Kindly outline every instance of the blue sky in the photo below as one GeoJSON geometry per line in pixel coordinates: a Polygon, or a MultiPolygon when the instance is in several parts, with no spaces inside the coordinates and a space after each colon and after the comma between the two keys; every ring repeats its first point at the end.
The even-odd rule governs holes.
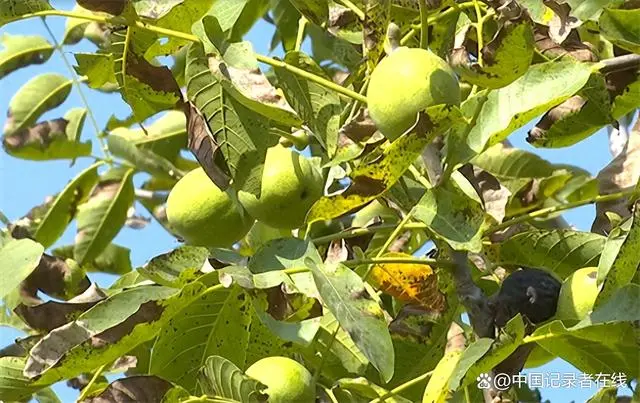
{"type": "MultiPolygon", "coordinates": [[[[79,159],[72,168],[67,161],[34,162],[16,159],[0,151],[0,209],[11,221],[20,218],[32,207],[43,202],[46,197],[60,191],[69,179],[92,163],[92,159],[79,159]]],[[[606,132],[602,131],[571,148],[544,150],[532,148],[524,140],[528,126],[512,134],[510,139],[514,146],[536,153],[552,162],[573,164],[583,168],[595,175],[610,159],[606,132]]],[[[131,256],[134,267],[141,266],[152,257],[178,246],[178,242],[170,236],[154,221],[143,230],[123,229],[114,242],[132,249],[131,256]]],[[[27,81],[38,74],[48,72],[56,72],[70,77],[70,73],[65,66],[60,55],[57,51],[47,63],[19,70],[0,80],[0,111],[6,111],[12,95],[27,81]]],[[[103,94],[84,87],[84,91],[88,96],[88,103],[101,128],[112,114],[122,118],[129,114],[129,107],[122,102],[119,94],[103,94]]],[[[596,391],[596,387],[571,389],[543,388],[543,397],[554,402],[585,401],[596,391]]],[[[0,34],[38,34],[50,40],[42,22],[38,18],[10,24],[0,29],[0,34]]],[[[245,38],[251,42],[258,53],[267,54],[273,28],[265,22],[260,22],[245,38]]],[[[568,222],[580,230],[588,231],[594,216],[594,206],[586,206],[568,212],[564,215],[568,222]]],[[[63,116],[69,108],[83,105],[75,87],[64,104],[43,116],[42,120],[63,116]]],[[[542,373],[580,373],[574,368],[558,359],[551,363],[531,371],[542,373]]],[[[63,383],[53,387],[63,402],[74,402],[78,392],[69,389],[63,383]]],[[[91,52],[94,48],[87,40],[77,45],[63,48],[67,57],[74,64],[73,51],[91,52]]],[[[82,138],[93,140],[94,155],[101,155],[99,144],[95,139],[95,131],[87,118],[82,138]]],[[[0,348],[12,342],[20,333],[5,327],[0,327],[0,348]]],[[[48,23],[59,41],[62,37],[65,18],[49,17],[48,23]]],[[[72,224],[54,247],[72,243],[76,226],[72,224]]],[[[115,277],[91,274],[92,280],[107,287],[115,277]]],[[[53,6],[62,9],[71,9],[73,1],[51,1],[53,6]]],[[[135,178],[139,185],[145,178],[141,174],[135,178]]],[[[281,51],[277,50],[275,55],[281,55],[281,51]]],[[[146,213],[140,206],[139,212],[146,213]]]]}

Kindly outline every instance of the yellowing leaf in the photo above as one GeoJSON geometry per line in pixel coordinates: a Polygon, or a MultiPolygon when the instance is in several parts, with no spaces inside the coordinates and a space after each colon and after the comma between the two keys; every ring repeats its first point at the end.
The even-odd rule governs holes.
{"type": "MultiPolygon", "coordinates": [[[[429,265],[413,263],[409,264],[401,263],[384,263],[374,266],[371,273],[371,277],[381,290],[404,302],[417,303],[423,306],[439,312],[445,311],[446,306],[445,296],[438,290],[437,276],[429,265]]],[[[412,256],[402,253],[391,252],[384,255],[385,258],[409,258],[412,256]]]]}

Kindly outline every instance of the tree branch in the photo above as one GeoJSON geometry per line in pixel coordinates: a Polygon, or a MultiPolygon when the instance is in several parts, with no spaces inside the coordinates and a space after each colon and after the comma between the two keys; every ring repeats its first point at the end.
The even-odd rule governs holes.
{"type": "Polygon", "coordinates": [[[619,71],[631,69],[640,67],[640,55],[636,54],[629,54],[611,58],[602,60],[598,63],[603,67],[599,67],[599,71],[604,74],[619,71]]]}

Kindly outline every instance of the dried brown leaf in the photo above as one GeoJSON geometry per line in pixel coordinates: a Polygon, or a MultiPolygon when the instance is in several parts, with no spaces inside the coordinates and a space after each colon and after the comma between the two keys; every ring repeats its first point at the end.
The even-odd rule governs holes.
{"type": "Polygon", "coordinates": [[[367,108],[361,108],[358,112],[355,117],[344,124],[339,131],[340,136],[346,136],[351,140],[357,142],[365,141],[369,138],[376,132],[377,128],[370,116],[367,108]]]}
{"type": "Polygon", "coordinates": [[[173,386],[171,383],[156,376],[144,376],[135,376],[119,379],[113,382],[102,392],[99,395],[82,400],[81,403],[120,403],[143,402],[161,402],[164,396],[173,386]]]}
{"type": "Polygon", "coordinates": [[[34,297],[37,295],[38,290],[56,298],[68,300],[75,296],[85,292],[92,284],[84,272],[73,260],[64,260],[44,253],[37,267],[23,282],[21,286],[22,291],[27,295],[34,297]]]}
{"type": "Polygon", "coordinates": [[[71,299],[67,302],[49,301],[36,305],[30,306],[23,303],[19,304],[13,311],[32,328],[41,331],[48,332],[73,320],[81,313],[87,310],[107,296],[93,283],[85,292],[71,299]]]}
{"type": "Polygon", "coordinates": [[[579,61],[594,62],[599,60],[592,47],[589,44],[581,42],[578,33],[573,30],[561,44],[557,44],[550,36],[548,27],[537,24],[534,31],[534,36],[536,47],[546,58],[553,59],[563,57],[570,57],[579,61]]]}
{"type": "Polygon", "coordinates": [[[229,185],[230,179],[228,168],[224,164],[222,156],[218,153],[219,145],[213,137],[204,117],[193,103],[187,101],[184,105],[187,121],[188,147],[196,158],[211,180],[222,190],[226,190],[229,185]]]}
{"type": "MultiPolygon", "coordinates": [[[[640,179],[640,120],[638,120],[630,132],[627,144],[621,153],[599,172],[597,176],[600,194],[609,194],[618,192],[622,190],[630,188],[636,185],[640,179]]],[[[603,234],[609,233],[611,229],[611,225],[606,213],[610,212],[614,213],[623,218],[629,217],[631,213],[627,199],[623,198],[617,200],[596,204],[596,217],[591,227],[592,232],[603,234]]]]}

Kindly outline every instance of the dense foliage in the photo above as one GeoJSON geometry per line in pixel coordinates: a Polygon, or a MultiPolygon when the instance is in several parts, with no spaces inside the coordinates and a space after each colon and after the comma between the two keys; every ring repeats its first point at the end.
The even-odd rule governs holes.
{"type": "Polygon", "coordinates": [[[513,400],[540,401],[539,392],[524,385],[496,385],[493,375],[512,375],[560,357],[587,374],[607,373],[611,379],[592,401],[615,402],[617,390],[638,381],[640,304],[640,123],[628,128],[640,103],[640,6],[637,1],[470,0],[79,0],[73,10],[56,10],[45,0],[0,0],[0,25],[31,18],[66,18],[63,38],[4,34],[0,54],[0,78],[7,80],[13,71],[45,62],[57,51],[68,62],[69,74],[48,73],[35,76],[11,96],[2,138],[3,150],[12,157],[29,160],[95,161],[39,206],[13,222],[0,213],[4,226],[0,234],[0,324],[24,331],[25,337],[0,350],[0,401],[58,401],[49,385],[67,380],[85,402],[250,402],[314,394],[321,402],[422,402],[513,400]],[[578,166],[551,163],[510,145],[508,136],[535,120],[527,139],[535,147],[570,147],[608,126],[614,158],[595,178],[578,166]],[[111,242],[125,225],[145,232],[141,210],[186,244],[133,269],[128,246],[111,242]],[[56,119],[40,119],[63,103],[71,91],[118,93],[131,109],[130,117],[97,123],[87,104],[69,110],[56,119]],[[282,59],[259,54],[242,38],[262,18],[276,28],[270,47],[285,50],[282,59]],[[559,216],[560,211],[593,203],[597,212],[591,233],[574,230],[559,216]],[[119,277],[108,289],[91,282],[88,272],[110,273],[119,277]],[[278,385],[277,368],[298,379],[297,390],[278,385]],[[87,40],[95,44],[95,52],[71,54],[66,47],[87,40]],[[78,230],[73,245],[61,245],[58,241],[72,221],[78,230]],[[167,196],[182,177],[202,167],[171,194],[169,220],[166,213],[167,196]],[[296,360],[266,359],[275,370],[247,368],[274,355],[296,360]],[[95,139],[80,138],[86,121],[95,126],[95,139]],[[121,375],[110,384],[106,374],[121,375]],[[417,81],[402,81],[403,73],[417,81]]]}

